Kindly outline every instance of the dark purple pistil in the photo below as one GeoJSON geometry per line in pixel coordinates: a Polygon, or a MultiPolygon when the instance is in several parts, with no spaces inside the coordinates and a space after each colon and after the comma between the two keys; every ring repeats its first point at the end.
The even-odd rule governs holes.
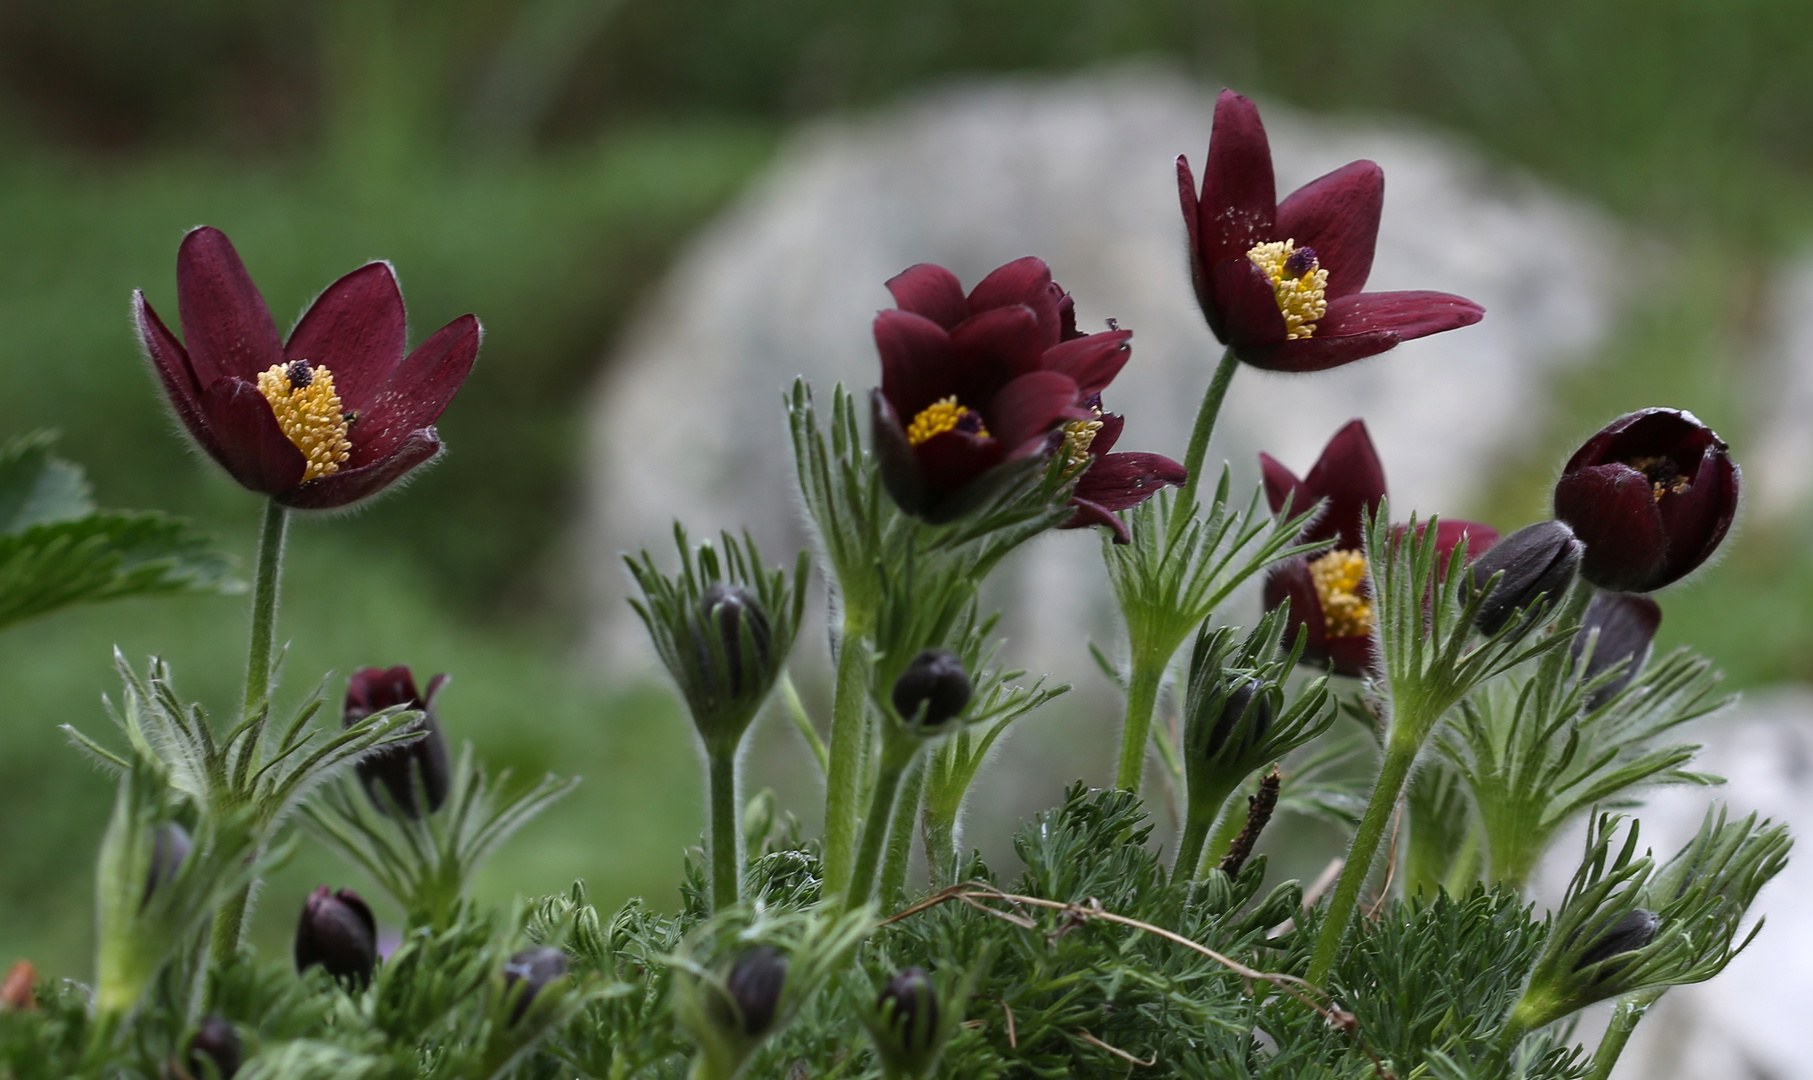
{"type": "Polygon", "coordinates": [[[983,419],[980,413],[970,409],[963,412],[955,422],[954,429],[969,434],[975,434],[983,430],[983,419]]]}
{"type": "Polygon", "coordinates": [[[1691,480],[1671,457],[1664,456],[1630,458],[1625,464],[1644,474],[1650,482],[1654,499],[1660,501],[1665,494],[1683,494],[1691,489],[1691,480]]]}
{"type": "Polygon", "coordinates": [[[1316,269],[1318,256],[1313,248],[1305,246],[1295,248],[1286,259],[1284,263],[1284,275],[1290,278],[1300,278],[1316,269]]]}
{"type": "Polygon", "coordinates": [[[302,389],[307,387],[312,383],[313,371],[307,359],[299,359],[290,362],[286,367],[286,375],[291,389],[302,389]]]}

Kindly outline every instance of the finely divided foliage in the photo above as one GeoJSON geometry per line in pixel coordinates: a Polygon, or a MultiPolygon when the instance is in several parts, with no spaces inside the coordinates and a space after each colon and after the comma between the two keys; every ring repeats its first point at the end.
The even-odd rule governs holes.
{"type": "MultiPolygon", "coordinates": [[[[693,719],[709,795],[701,846],[685,855],[677,912],[640,899],[601,913],[585,889],[493,906],[470,893],[478,866],[573,782],[516,784],[442,742],[460,718],[391,658],[356,672],[344,715],[322,720],[327,684],[284,717],[274,711],[279,586],[288,509],[341,507],[375,493],[439,452],[433,425],[478,350],[477,320],[462,318],[406,354],[400,296],[388,264],[369,264],[329,288],[285,343],[224,234],[192,232],[179,263],[180,344],[140,299],[138,327],[176,413],[210,457],[267,502],[255,568],[243,703],[220,720],[177,694],[167,665],[118,663],[117,739],[69,734],[119,785],[96,869],[97,951],[92,987],[42,981],[23,963],[0,984],[0,1079],[369,1080],[1154,1077],[1290,1080],[1607,1080],[1633,1028],[1669,987],[1714,978],[1763,926],[1749,911],[1791,847],[1783,827],[1715,806],[1685,848],[1657,856],[1622,811],[1656,783],[1717,784],[1694,770],[1685,726],[1726,704],[1710,665],[1685,650],[1650,660],[1660,606],[1627,590],[1670,583],[1710,557],[1736,513],[1738,471],[1711,430],[1673,409],[1633,412],[1588,441],[1556,489],[1558,514],[1504,540],[1481,525],[1388,517],[1382,466],[1359,420],[1345,426],[1305,481],[1265,457],[1265,484],[1242,499],[1225,467],[1204,500],[1200,482],[1220,403],[1242,363],[1293,372],[1334,366],[1478,320],[1478,305],[1443,293],[1363,294],[1379,220],[1382,171],[1359,161],[1278,202],[1257,107],[1231,92],[1221,99],[1202,189],[1179,170],[1195,288],[1211,331],[1229,347],[1207,383],[1185,460],[1115,449],[1137,423],[1102,409],[1101,392],[1131,358],[1131,331],[1078,332],[1074,302],[1036,257],[1009,262],[965,294],[948,270],[920,264],[888,282],[900,306],[876,320],[882,371],[866,414],[840,385],[825,416],[803,379],[784,397],[811,549],[776,569],[745,535],[696,544],[675,524],[676,570],[646,551],[627,557],[638,612],[693,719]],[[968,796],[1003,739],[1070,688],[1008,667],[982,583],[1020,547],[1052,530],[1097,526],[1125,640],[1092,653],[1125,702],[1112,789],[1075,785],[1016,831],[1013,860],[992,866],[963,841],[968,796]],[[295,850],[299,823],[404,912],[401,926],[378,926],[351,888],[323,883],[305,905],[294,967],[248,950],[241,934],[268,871],[295,850]],[[773,793],[742,790],[743,750],[776,689],[826,782],[822,835],[811,835],[773,793]],[[828,718],[815,716],[789,674],[814,566],[829,587],[833,677],[828,718]],[[1343,849],[1313,885],[1277,879],[1262,848],[1307,817],[1331,827],[1343,849]],[[1549,911],[1525,895],[1530,873],[1568,823],[1586,818],[1589,835],[1566,897],[1549,911]],[[1247,628],[1219,616],[1239,586],[1264,576],[1267,613],[1247,628]],[[1570,1017],[1611,999],[1614,1019],[1595,1046],[1577,1043],[1570,1017]],[[1596,484],[1641,514],[1606,517],[1580,492],[1596,484]]],[[[31,438],[0,450],[0,625],[74,601],[219,587],[224,564],[178,522],[94,511],[79,474],[31,438]]]]}

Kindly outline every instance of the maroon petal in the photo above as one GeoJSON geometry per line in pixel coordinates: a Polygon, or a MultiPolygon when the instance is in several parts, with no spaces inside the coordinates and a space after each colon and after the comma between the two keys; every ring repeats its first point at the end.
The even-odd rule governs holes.
{"type": "Polygon", "coordinates": [[[1315,250],[1321,267],[1328,270],[1327,297],[1332,300],[1360,291],[1371,271],[1381,214],[1384,184],[1383,170],[1372,161],[1356,161],[1307,184],[1286,198],[1278,207],[1276,233],[1315,250]]]}
{"type": "Polygon", "coordinates": [[[1131,331],[1120,330],[1093,334],[1066,341],[1044,352],[1042,362],[1043,368],[1072,377],[1083,396],[1101,394],[1131,358],[1128,343],[1132,335],[1131,331]]]}
{"type": "Polygon", "coordinates": [[[1104,507],[1082,498],[1073,496],[1069,504],[1077,511],[1074,516],[1057,527],[1063,529],[1074,529],[1098,525],[1107,527],[1112,530],[1114,544],[1124,544],[1130,542],[1130,532],[1125,522],[1104,507]]]}
{"type": "Polygon", "coordinates": [[[1271,511],[1275,514],[1284,513],[1287,503],[1292,516],[1299,514],[1315,503],[1317,498],[1295,474],[1280,462],[1267,453],[1260,452],[1260,461],[1264,486],[1271,511]]]}
{"type": "Polygon", "coordinates": [[[175,413],[193,438],[217,461],[221,456],[218,444],[208,429],[200,403],[200,388],[197,384],[186,352],[145,300],[141,291],[133,293],[134,319],[141,343],[175,413]]]}
{"type": "Polygon", "coordinates": [[[278,495],[277,501],[297,509],[326,510],[343,508],[371,497],[396,483],[413,470],[427,463],[440,453],[443,444],[434,428],[425,428],[409,434],[389,457],[355,468],[348,468],[294,487],[278,495]]]}
{"type": "Polygon", "coordinates": [[[1655,587],[1672,583],[1701,565],[1720,544],[1733,520],[1737,503],[1738,469],[1725,455],[1705,454],[1688,490],[1682,493],[1666,495],[1655,504],[1667,537],[1666,578],[1655,587]]]}
{"type": "Polygon", "coordinates": [[[874,320],[873,331],[882,366],[882,391],[900,416],[909,421],[926,407],[956,390],[958,364],[956,350],[948,333],[934,321],[918,314],[897,310],[882,311],[874,320]]]}
{"type": "Polygon", "coordinates": [[[896,413],[883,391],[879,388],[871,391],[871,445],[884,486],[903,512],[916,515],[922,511],[924,503],[924,488],[916,455],[896,413]]]}
{"type": "MultiPolygon", "coordinates": [[[[966,321],[949,336],[957,358],[953,379],[959,402],[966,405],[988,401],[1004,386],[1016,378],[1039,369],[1044,348],[1037,318],[1032,309],[1022,304],[985,311],[966,321]]],[[[897,403],[903,415],[907,411],[897,403]]]]}
{"type": "Polygon", "coordinates": [[[1368,511],[1376,513],[1387,492],[1383,467],[1363,421],[1355,418],[1334,435],[1301,485],[1314,497],[1328,499],[1327,508],[1318,521],[1304,533],[1304,540],[1335,539],[1340,549],[1356,550],[1364,548],[1363,514],[1368,511]]]}
{"type": "Polygon", "coordinates": [[[366,404],[348,433],[354,447],[348,465],[355,470],[390,455],[398,445],[437,420],[469,374],[482,340],[482,325],[470,313],[451,322],[433,334],[396,367],[386,385],[366,404]]]}
{"type": "Polygon", "coordinates": [[[1188,242],[1193,264],[1197,261],[1195,257],[1200,250],[1199,203],[1196,183],[1186,155],[1179,155],[1176,160],[1176,171],[1180,205],[1186,226],[1188,242]]]}
{"type": "Polygon", "coordinates": [[[1586,547],[1580,567],[1580,574],[1599,588],[1622,592],[1645,592],[1658,586],[1666,573],[1667,536],[1646,475],[1619,462],[1582,468],[1565,473],[1556,485],[1554,499],[1555,517],[1569,525],[1586,547]]]}
{"type": "Polygon", "coordinates": [[[1286,641],[1290,643],[1300,627],[1308,629],[1304,659],[1317,663],[1328,663],[1328,642],[1325,620],[1307,558],[1299,556],[1277,565],[1267,574],[1263,589],[1263,606],[1269,612],[1287,602],[1291,605],[1286,641]]]}
{"type": "Polygon", "coordinates": [[[928,262],[912,266],[888,281],[886,285],[901,310],[922,316],[950,331],[970,315],[970,309],[958,278],[946,268],[928,262]]]}
{"type": "Polygon", "coordinates": [[[924,488],[924,509],[929,512],[936,510],[937,504],[959,491],[1003,460],[1005,449],[1000,440],[951,429],[931,437],[913,448],[924,488]]]}
{"type": "Polygon", "coordinates": [[[1053,283],[1049,268],[1041,258],[1027,256],[1004,265],[989,273],[970,293],[967,301],[969,311],[978,315],[990,310],[1023,304],[1034,313],[1039,327],[1041,349],[1048,349],[1060,343],[1063,322],[1059,310],[1064,291],[1053,283]]]}
{"type": "Polygon", "coordinates": [[[1117,443],[1124,429],[1125,419],[1120,414],[1104,413],[1100,418],[1101,427],[1097,432],[1090,446],[1091,453],[1099,456],[1108,454],[1117,443]]]}
{"type": "Polygon", "coordinates": [[[1187,473],[1181,464],[1158,454],[1131,452],[1097,455],[1078,481],[1074,493],[1076,497],[1114,511],[1128,509],[1145,501],[1167,485],[1180,486],[1187,478],[1187,473]]]}
{"type": "Polygon", "coordinates": [[[1457,519],[1438,519],[1436,526],[1436,552],[1443,565],[1464,538],[1467,543],[1467,559],[1469,563],[1496,545],[1501,537],[1497,530],[1481,523],[1457,519]]]}
{"type": "Polygon", "coordinates": [[[1362,677],[1375,671],[1378,665],[1374,652],[1371,635],[1327,637],[1326,646],[1328,667],[1335,673],[1352,677],[1362,677]]]}
{"type": "Polygon", "coordinates": [[[187,233],[179,250],[177,268],[178,301],[180,317],[192,366],[199,384],[204,387],[221,378],[231,376],[249,380],[284,359],[281,339],[264,301],[228,238],[217,229],[204,226],[187,233]]]}
{"type": "Polygon", "coordinates": [[[1315,338],[1331,339],[1387,331],[1394,333],[1399,341],[1407,341],[1477,323],[1483,316],[1484,308],[1468,299],[1450,294],[1426,291],[1355,294],[1331,300],[1327,313],[1316,325],[1315,338]]]}
{"type": "Polygon", "coordinates": [[[1237,258],[1225,259],[1208,267],[1211,286],[1222,321],[1221,335],[1226,342],[1242,352],[1253,347],[1276,346],[1286,341],[1286,324],[1278,305],[1275,290],[1266,273],[1243,254],[1237,258]]]}
{"type": "Polygon", "coordinates": [[[373,262],[346,275],[329,286],[307,310],[293,331],[284,352],[288,360],[304,359],[326,367],[331,373],[344,408],[365,415],[374,409],[374,399],[385,386],[405,352],[405,307],[392,268],[385,262],[373,262]]]}
{"type": "Polygon", "coordinates": [[[1340,337],[1315,337],[1285,341],[1266,347],[1243,347],[1238,351],[1242,362],[1264,370],[1294,373],[1306,373],[1331,369],[1390,350],[1399,343],[1399,336],[1390,330],[1340,337]]]}
{"type": "Polygon", "coordinates": [[[1250,100],[1229,90],[1222,90],[1217,102],[1198,215],[1199,243],[1205,265],[1245,255],[1254,245],[1274,239],[1276,210],[1275,185],[1269,144],[1257,109],[1250,100]]]}
{"type": "Polygon", "coordinates": [[[1017,447],[1050,431],[1060,420],[1092,417],[1093,413],[1077,408],[1079,397],[1076,383],[1068,377],[1054,372],[1041,371],[1028,374],[1012,381],[997,394],[986,410],[990,433],[1005,446],[1017,447]]]}
{"type": "Polygon", "coordinates": [[[223,378],[206,387],[200,399],[201,409],[218,447],[217,459],[240,484],[256,492],[274,496],[300,484],[308,463],[301,452],[283,433],[265,397],[249,382],[236,378],[223,378]]]}

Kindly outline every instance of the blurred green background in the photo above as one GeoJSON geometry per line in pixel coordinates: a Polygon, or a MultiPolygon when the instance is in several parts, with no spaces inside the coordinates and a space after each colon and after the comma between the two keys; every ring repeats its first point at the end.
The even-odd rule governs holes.
{"type": "MultiPolygon", "coordinates": [[[[46,426],[62,431],[61,454],[87,465],[104,506],[163,508],[198,518],[242,556],[249,552],[257,502],[184,448],[140,365],[126,312],[132,287],[173,318],[175,246],[186,228],[206,221],[230,233],[282,323],[333,278],[372,257],[395,262],[410,306],[413,340],[469,309],[488,330],[478,369],[441,425],[452,453],[421,481],[353,518],[303,520],[295,531],[282,626],[293,698],[325,671],[399,662],[454,674],[442,721],[496,763],[587,776],[579,792],[499,857],[481,884],[487,897],[551,891],[582,875],[605,904],[639,892],[672,904],[681,848],[697,836],[699,813],[690,737],[660,686],[604,687],[578,667],[571,546],[581,434],[579,410],[614,333],[683,240],[752,177],[790,127],[819,113],[880,105],[926,82],[986,72],[1059,72],[1148,58],[1320,112],[1409,115],[1450,131],[1641,229],[1679,256],[1654,271],[1605,354],[1555,388],[1559,406],[1507,460],[1480,462],[1496,494],[1474,516],[1511,526],[1540,513],[1555,466],[1581,437],[1614,412],[1663,401],[1696,409],[1741,451],[1756,421],[1759,306],[1778,263],[1806,241],[1813,218],[1813,10],[1802,0],[1347,0],[443,0],[11,0],[0,8],[0,437],[46,426]]],[[[113,687],[109,648],[170,658],[184,694],[224,709],[242,678],[243,600],[197,597],[67,612],[0,637],[0,962],[28,955],[50,974],[86,973],[92,852],[108,806],[107,785],[63,745],[56,723],[106,731],[99,695],[113,687]]],[[[1718,568],[1664,598],[1671,641],[1687,626],[1742,687],[1813,676],[1813,562],[1804,521],[1750,524],[1718,568]]],[[[350,876],[311,846],[270,886],[255,934],[266,951],[280,951],[302,887],[350,876]]]]}

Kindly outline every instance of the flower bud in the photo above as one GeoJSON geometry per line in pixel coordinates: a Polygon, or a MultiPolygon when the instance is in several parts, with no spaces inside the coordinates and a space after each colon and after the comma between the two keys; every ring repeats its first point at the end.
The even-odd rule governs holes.
{"type": "Polygon", "coordinates": [[[1211,728],[1204,748],[1208,756],[1212,757],[1218,754],[1239,725],[1244,727],[1243,745],[1254,745],[1262,741],[1270,726],[1273,716],[1270,697],[1261,695],[1255,700],[1262,686],[1259,679],[1247,679],[1227,694],[1219,714],[1211,728]]]}
{"type": "Polygon", "coordinates": [[[175,822],[165,822],[153,828],[153,849],[144,896],[140,906],[147,904],[157,889],[171,881],[192,849],[191,839],[181,825],[175,822]]]}
{"type": "Polygon", "coordinates": [[[925,1075],[936,1062],[941,1045],[940,1008],[935,986],[925,971],[918,967],[910,967],[898,973],[880,993],[876,1007],[876,1020],[872,1028],[878,1050],[889,1067],[890,1074],[917,1077],[925,1075]]]}
{"type": "Polygon", "coordinates": [[[1552,609],[1572,583],[1582,556],[1582,546],[1567,525],[1557,521],[1543,521],[1524,527],[1499,542],[1470,563],[1472,588],[1484,590],[1494,574],[1502,574],[1479,608],[1474,624],[1487,637],[1498,633],[1517,612],[1541,601],[1541,611],[1532,612],[1526,625],[1533,625],[1544,611],[1552,609]]]}
{"type": "Polygon", "coordinates": [[[448,794],[452,775],[446,741],[433,709],[433,701],[448,677],[439,673],[429,681],[426,694],[419,694],[408,666],[400,665],[385,669],[370,667],[357,671],[349,681],[344,710],[344,725],[348,727],[385,708],[397,707],[422,712],[422,717],[406,730],[426,733],[421,739],[389,746],[360,758],[355,767],[375,806],[389,814],[391,802],[409,818],[419,819],[440,809],[448,794]]]}
{"type": "Polygon", "coordinates": [[[935,733],[960,714],[968,704],[972,694],[972,686],[960,660],[952,651],[932,648],[918,654],[894,683],[891,696],[894,708],[902,720],[923,733],[935,733]]]}
{"type": "Polygon", "coordinates": [[[366,903],[349,888],[333,892],[325,885],[317,888],[305,902],[294,942],[295,961],[299,973],[319,964],[336,979],[360,988],[368,984],[378,959],[375,919],[366,903]]]}
{"type": "Polygon", "coordinates": [[[232,1024],[223,1017],[216,1014],[205,1018],[196,1034],[190,1040],[187,1056],[188,1072],[198,1080],[232,1080],[243,1062],[243,1053],[238,1033],[232,1024]]]}
{"type": "Polygon", "coordinates": [[[520,1021],[534,999],[546,985],[565,976],[568,971],[568,959],[562,950],[547,945],[521,951],[512,956],[504,967],[504,977],[507,991],[519,983],[526,984],[511,1013],[511,1024],[520,1021]]]}
{"type": "Polygon", "coordinates": [[[771,948],[757,947],[744,952],[732,966],[725,980],[725,988],[735,1005],[736,1016],[727,1020],[740,1026],[743,1034],[751,1038],[759,1038],[767,1034],[774,1023],[789,967],[787,958],[771,948]]]}
{"type": "Polygon", "coordinates": [[[1570,646],[1571,656],[1577,664],[1596,630],[1598,634],[1581,680],[1590,681],[1621,661],[1630,661],[1618,676],[1592,693],[1588,701],[1589,708],[1598,708],[1628,686],[1641,669],[1661,620],[1661,609],[1655,601],[1644,595],[1607,592],[1599,592],[1594,597],[1570,646]]]}
{"type": "Polygon", "coordinates": [[[1706,561],[1723,540],[1736,514],[1741,471],[1728,457],[1726,443],[1689,412],[1654,407],[1621,417],[1586,442],[1568,462],[1553,494],[1556,517],[1569,523],[1586,548],[1579,572],[1598,588],[1623,592],[1649,592],[1680,579],[1706,561]]]}
{"type": "Polygon", "coordinates": [[[721,673],[728,683],[728,694],[734,697],[753,689],[766,687],[772,631],[768,617],[755,596],[743,586],[715,581],[703,591],[700,604],[700,624],[694,628],[695,642],[706,678],[716,686],[719,674],[711,645],[705,635],[712,632],[713,624],[723,649],[726,669],[721,673]],[[744,656],[743,629],[746,625],[754,655],[744,656]]]}
{"type": "Polygon", "coordinates": [[[1639,950],[1653,941],[1659,929],[1660,921],[1657,915],[1645,909],[1637,908],[1628,913],[1602,935],[1576,961],[1573,969],[1577,972],[1622,953],[1639,950]]]}

